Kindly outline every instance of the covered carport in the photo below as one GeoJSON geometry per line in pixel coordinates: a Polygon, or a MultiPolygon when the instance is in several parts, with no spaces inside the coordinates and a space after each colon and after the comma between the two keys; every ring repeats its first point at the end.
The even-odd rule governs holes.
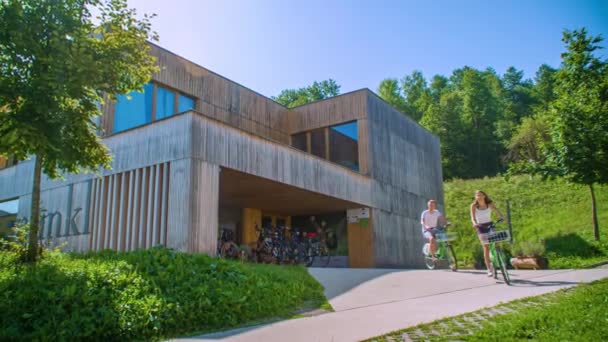
{"type": "Polygon", "coordinates": [[[234,230],[238,242],[242,244],[250,244],[255,242],[257,237],[255,226],[261,227],[264,221],[271,219],[273,225],[282,224],[292,227],[292,219],[297,217],[333,214],[343,215],[347,228],[349,267],[373,267],[373,245],[371,220],[362,225],[346,218],[347,210],[364,208],[366,206],[354,202],[321,194],[275,181],[223,167],[220,173],[219,200],[219,218],[218,222],[220,227],[234,230]]]}

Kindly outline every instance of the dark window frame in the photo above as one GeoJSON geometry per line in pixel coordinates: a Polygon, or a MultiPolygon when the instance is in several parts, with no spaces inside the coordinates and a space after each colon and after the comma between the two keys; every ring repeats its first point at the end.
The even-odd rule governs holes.
{"type": "MultiPolygon", "coordinates": [[[[353,120],[349,121],[332,125],[313,129],[306,131],[301,131],[290,135],[290,146],[299,150],[331,162],[335,164],[356,172],[361,173],[361,162],[359,154],[360,151],[359,140],[360,139],[358,130],[359,128],[359,120],[353,120]],[[331,156],[330,131],[333,127],[350,124],[354,122],[357,126],[357,139],[355,140],[357,144],[357,152],[356,169],[331,160],[331,156]],[[320,131],[324,131],[324,156],[320,156],[312,153],[312,139],[311,134],[314,132],[318,132],[320,131]],[[306,135],[306,150],[303,150],[293,145],[293,140],[295,135],[306,135]]],[[[342,133],[338,131],[338,133],[342,133]]]]}

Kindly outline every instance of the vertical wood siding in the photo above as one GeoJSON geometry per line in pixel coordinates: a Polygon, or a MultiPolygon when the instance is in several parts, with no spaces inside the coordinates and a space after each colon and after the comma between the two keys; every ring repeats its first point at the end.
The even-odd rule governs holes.
{"type": "Polygon", "coordinates": [[[92,187],[91,198],[93,203],[89,223],[91,227],[90,245],[91,249],[98,250],[109,248],[121,251],[128,251],[140,248],[147,248],[166,243],[165,238],[167,231],[167,202],[169,190],[169,179],[165,175],[170,173],[170,163],[167,162],[146,167],[115,174],[92,180],[92,187]]]}
{"type": "Polygon", "coordinates": [[[328,99],[315,102],[297,107],[290,110],[288,116],[288,126],[290,134],[334,125],[365,118],[367,108],[366,104],[368,90],[363,89],[328,99]]]}
{"type": "Polygon", "coordinates": [[[191,217],[189,226],[189,237],[188,252],[206,253],[210,255],[215,255],[216,253],[218,234],[219,192],[219,177],[220,169],[218,165],[208,163],[193,158],[192,163],[192,186],[190,194],[191,217]]]}
{"type": "Polygon", "coordinates": [[[369,139],[369,167],[370,175],[374,179],[371,193],[374,209],[374,252],[377,266],[423,267],[423,260],[421,251],[422,237],[420,231],[419,217],[429,198],[434,198],[443,205],[443,194],[439,144],[438,138],[424,129],[413,120],[399,112],[370,92],[368,96],[368,116],[367,120],[369,139]]]}
{"type": "Polygon", "coordinates": [[[330,196],[369,206],[371,190],[371,182],[370,178],[301,151],[268,141],[199,115],[195,115],[193,125],[193,157],[213,164],[254,175],[330,196]]]}

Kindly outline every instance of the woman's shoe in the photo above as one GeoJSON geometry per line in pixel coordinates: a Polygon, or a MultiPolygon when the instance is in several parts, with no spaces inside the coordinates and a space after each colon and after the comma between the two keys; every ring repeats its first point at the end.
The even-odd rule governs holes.
{"type": "Polygon", "coordinates": [[[494,276],[493,275],[493,274],[492,270],[488,270],[487,272],[487,276],[490,277],[494,276]]]}

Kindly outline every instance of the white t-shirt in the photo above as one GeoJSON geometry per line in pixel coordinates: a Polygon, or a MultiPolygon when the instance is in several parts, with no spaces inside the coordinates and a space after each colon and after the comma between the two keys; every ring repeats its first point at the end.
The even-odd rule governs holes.
{"type": "Polygon", "coordinates": [[[441,212],[439,210],[435,209],[432,213],[427,209],[428,210],[423,211],[421,217],[422,230],[424,231],[425,229],[425,225],[428,226],[433,227],[431,228],[437,227],[438,223],[438,218],[442,216],[441,212]]]}

